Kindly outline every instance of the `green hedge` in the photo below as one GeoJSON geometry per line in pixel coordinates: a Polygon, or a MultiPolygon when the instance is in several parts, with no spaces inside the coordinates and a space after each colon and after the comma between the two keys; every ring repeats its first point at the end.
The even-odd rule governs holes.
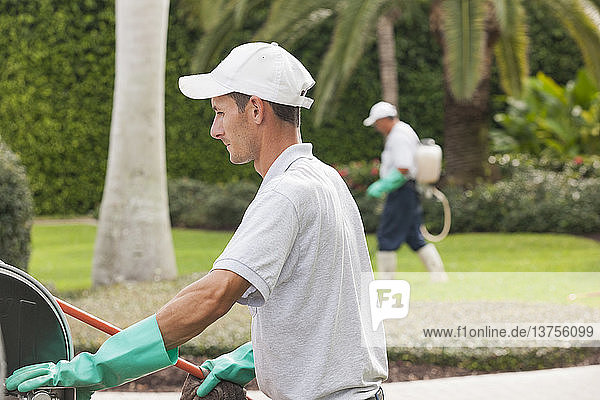
{"type": "Polygon", "coordinates": [[[20,157],[27,168],[38,213],[85,213],[98,205],[101,196],[106,162],[114,73],[114,11],[101,1],[55,1],[51,0],[13,1],[0,2],[0,116],[0,130],[5,140],[20,157]]]}
{"type": "Polygon", "coordinates": [[[189,228],[216,229],[230,230],[236,228],[241,221],[246,209],[254,197],[258,188],[256,184],[247,181],[222,184],[212,184],[186,178],[185,179],[173,180],[169,182],[169,198],[171,222],[173,226],[189,228]]]}
{"type": "MultiPolygon", "coordinates": [[[[0,129],[6,142],[21,158],[28,171],[37,214],[84,214],[96,209],[101,199],[108,150],[114,74],[114,0],[0,0],[0,129]]],[[[178,92],[177,81],[179,76],[195,72],[190,67],[190,56],[201,33],[188,24],[177,0],[171,0],[166,70],[166,136],[168,173],[170,178],[190,178],[207,182],[227,182],[233,180],[249,180],[258,183],[259,177],[250,165],[236,166],[230,164],[224,147],[208,135],[213,115],[209,102],[188,100],[178,92]]],[[[433,137],[442,144],[443,102],[441,56],[439,47],[429,32],[429,4],[420,1],[415,19],[403,17],[396,23],[399,87],[399,107],[401,118],[411,124],[421,137],[433,137]]],[[[310,110],[303,112],[303,140],[315,143],[315,154],[329,164],[378,158],[382,145],[381,136],[361,124],[371,104],[379,100],[380,92],[376,49],[374,44],[367,50],[345,92],[341,94],[336,109],[320,128],[314,126],[310,110]]],[[[532,10],[530,31],[533,35],[531,57],[532,72],[541,69],[562,84],[583,64],[576,48],[554,21],[546,18],[543,10],[527,5],[532,10]]],[[[327,46],[333,24],[331,20],[311,32],[291,49],[306,65],[315,77],[327,46]]],[[[242,31],[231,33],[228,48],[248,40],[264,19],[268,2],[263,2],[246,20],[242,31]]],[[[493,93],[500,93],[496,82],[493,93]]]]}
{"type": "MultiPolygon", "coordinates": [[[[514,158],[508,155],[497,157],[489,157],[501,179],[494,183],[483,183],[469,190],[456,187],[446,187],[442,189],[449,201],[452,212],[452,232],[549,232],[581,234],[600,231],[600,203],[597,198],[600,191],[600,157],[589,158],[588,165],[579,160],[555,166],[559,171],[538,168],[545,161],[531,160],[523,156],[514,158]]],[[[423,203],[427,225],[433,233],[441,230],[442,220],[442,207],[438,202],[426,199],[423,203]]]]}
{"type": "Polygon", "coordinates": [[[17,156],[13,153],[0,141],[0,260],[20,268],[26,271],[30,254],[30,234],[33,218],[33,203],[26,176],[25,171],[17,156]]]}
{"type": "MultiPolygon", "coordinates": [[[[173,226],[188,228],[226,230],[235,229],[241,221],[245,211],[255,195],[258,188],[256,183],[249,181],[222,183],[208,183],[187,178],[169,181],[169,202],[171,222],[173,226]]],[[[379,222],[379,217],[384,201],[367,196],[363,191],[353,193],[360,211],[366,232],[375,232],[379,222]]]]}

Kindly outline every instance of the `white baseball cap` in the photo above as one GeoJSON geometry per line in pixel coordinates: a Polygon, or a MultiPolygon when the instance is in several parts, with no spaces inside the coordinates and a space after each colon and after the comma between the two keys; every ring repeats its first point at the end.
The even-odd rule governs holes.
{"type": "Polygon", "coordinates": [[[364,118],[363,124],[366,126],[371,126],[379,119],[387,117],[397,117],[397,112],[396,107],[389,103],[382,101],[375,104],[371,107],[369,116],[365,120],[364,118]]]}
{"type": "Polygon", "coordinates": [[[223,95],[234,92],[257,96],[264,100],[285,105],[310,108],[314,100],[304,96],[306,91],[312,87],[315,83],[314,79],[300,61],[275,42],[271,43],[254,42],[241,45],[233,49],[227,57],[210,73],[185,76],[179,77],[179,88],[184,95],[193,99],[206,99],[223,95]]]}

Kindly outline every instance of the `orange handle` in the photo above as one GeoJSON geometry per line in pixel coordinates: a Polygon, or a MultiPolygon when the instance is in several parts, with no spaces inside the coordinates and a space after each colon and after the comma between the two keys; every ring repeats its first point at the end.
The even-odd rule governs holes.
{"type": "MultiPolygon", "coordinates": [[[[65,313],[83,322],[108,334],[113,335],[121,331],[121,329],[70,304],[60,299],[55,297],[58,304],[65,313]]],[[[201,368],[179,357],[174,367],[176,367],[200,379],[204,379],[205,376],[201,368]]]]}

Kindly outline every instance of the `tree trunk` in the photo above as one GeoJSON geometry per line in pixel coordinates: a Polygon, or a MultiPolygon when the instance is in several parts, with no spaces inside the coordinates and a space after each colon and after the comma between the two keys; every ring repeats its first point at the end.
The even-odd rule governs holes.
{"type": "Polygon", "coordinates": [[[391,15],[383,15],[379,17],[377,25],[377,42],[380,76],[380,80],[382,87],[382,96],[383,100],[397,107],[398,103],[398,71],[395,50],[394,22],[395,16],[391,15]]]}
{"type": "MultiPolygon", "coordinates": [[[[472,97],[466,100],[458,100],[453,96],[450,86],[450,79],[445,61],[443,74],[445,95],[444,102],[444,147],[445,169],[446,173],[445,182],[464,186],[476,183],[477,178],[486,177],[486,163],[488,156],[488,143],[490,83],[493,57],[493,47],[499,36],[499,28],[495,19],[491,3],[489,3],[486,21],[486,43],[483,61],[481,78],[472,97]]],[[[440,10],[441,0],[435,0],[432,6],[430,18],[430,26],[444,53],[445,60],[447,48],[441,27],[443,23],[443,16],[440,10]]]]}
{"type": "Polygon", "coordinates": [[[93,285],[102,285],[125,281],[155,280],[165,278],[174,278],[177,274],[169,219],[166,174],[164,107],[164,88],[169,0],[116,0],[116,71],[107,173],[100,213],[93,264],[93,285]]]}
{"type": "Polygon", "coordinates": [[[472,98],[465,102],[458,101],[454,98],[446,81],[444,85],[445,94],[444,109],[444,152],[446,176],[445,182],[460,185],[474,184],[478,178],[484,177],[486,173],[485,164],[488,156],[489,94],[489,76],[480,82],[472,98]]]}

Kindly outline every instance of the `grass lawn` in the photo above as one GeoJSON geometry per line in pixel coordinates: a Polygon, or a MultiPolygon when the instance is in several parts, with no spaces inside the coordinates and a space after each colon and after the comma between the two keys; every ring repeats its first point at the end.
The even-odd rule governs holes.
{"type": "MultiPolygon", "coordinates": [[[[411,282],[411,302],[458,302],[484,299],[494,301],[551,302],[550,307],[564,307],[556,303],[568,303],[566,296],[571,293],[600,291],[600,244],[592,240],[568,235],[540,234],[456,234],[449,237],[437,245],[451,277],[450,281],[443,285],[431,283],[416,254],[405,247],[398,251],[399,271],[396,277],[411,282]],[[575,272],[572,274],[554,274],[549,272],[575,272]]],[[[32,256],[28,272],[49,288],[54,294],[95,315],[119,326],[125,327],[155,312],[182,288],[208,271],[231,237],[232,232],[219,232],[173,229],[173,237],[180,278],[174,281],[153,282],[120,285],[90,290],[90,277],[96,228],[92,225],[70,223],[33,225],[32,256]]],[[[182,348],[182,353],[214,356],[231,349],[248,340],[249,336],[250,315],[245,307],[236,305],[230,312],[182,348]]],[[[72,334],[77,348],[93,351],[106,339],[106,335],[69,317],[72,334]]],[[[577,305],[600,308],[600,297],[577,300],[577,305]]],[[[376,251],[376,238],[370,234],[367,239],[372,259],[376,251]]]]}
{"type": "MultiPolygon", "coordinates": [[[[46,223],[42,225],[34,225],[32,232],[32,252],[28,272],[38,280],[48,287],[61,292],[88,289],[91,285],[91,273],[96,227],[88,224],[75,224],[66,223],[54,225],[46,223]]],[[[173,229],[173,236],[179,275],[186,275],[195,272],[204,272],[208,271],[231,237],[231,232],[200,231],[180,229],[173,229]]]]}
{"type": "MultiPolygon", "coordinates": [[[[600,244],[592,240],[569,235],[520,233],[514,234],[473,233],[451,235],[437,245],[448,272],[600,272],[600,244]]],[[[91,269],[96,228],[92,225],[63,223],[59,224],[35,224],[32,233],[32,251],[29,273],[50,288],[62,292],[88,289],[91,285],[91,269]]],[[[195,230],[173,229],[173,235],[177,264],[180,276],[208,271],[231,237],[233,233],[195,230]]],[[[416,254],[404,246],[398,253],[398,264],[401,271],[410,272],[422,272],[423,268],[416,254]]],[[[373,260],[377,245],[375,235],[367,235],[369,250],[373,260]]]]}

